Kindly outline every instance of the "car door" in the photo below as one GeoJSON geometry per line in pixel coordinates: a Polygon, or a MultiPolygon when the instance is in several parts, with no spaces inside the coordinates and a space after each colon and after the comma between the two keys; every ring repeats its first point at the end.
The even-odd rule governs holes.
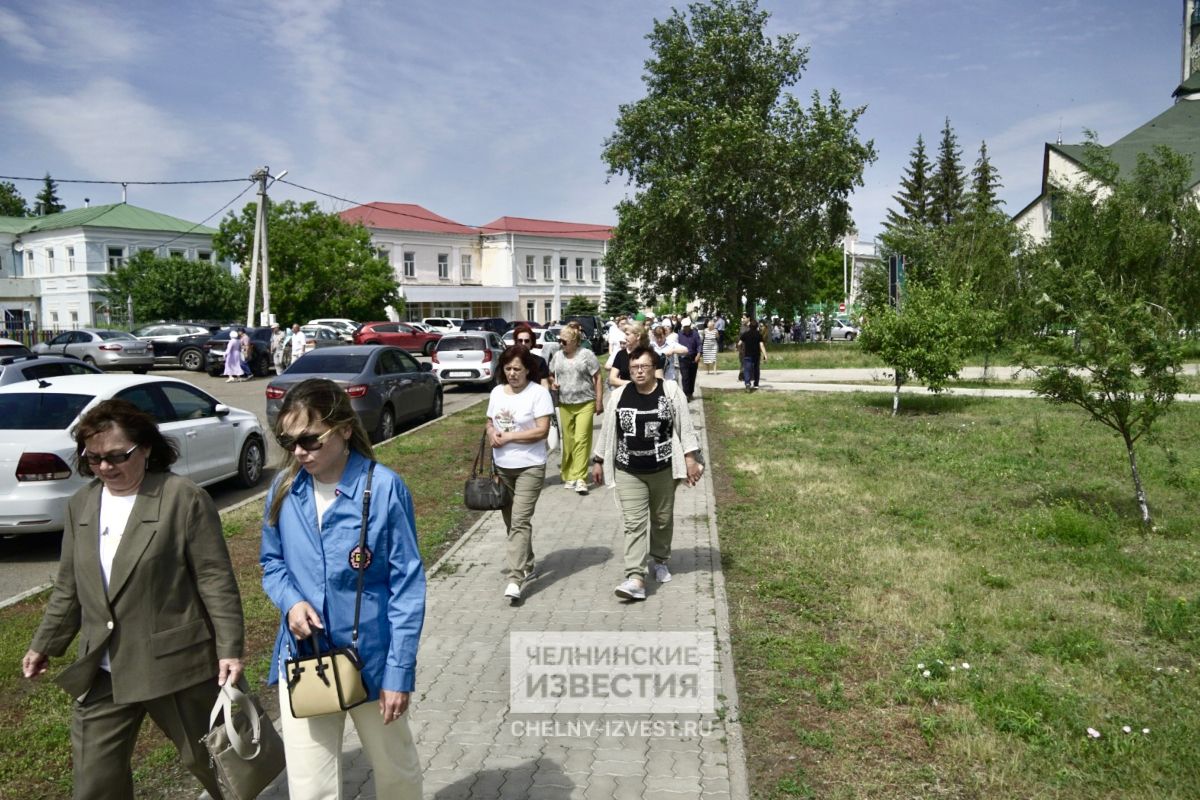
{"type": "Polygon", "coordinates": [[[164,383],[159,386],[182,436],[188,440],[188,462],[190,477],[195,481],[202,483],[213,481],[231,474],[235,471],[238,456],[237,443],[237,432],[226,416],[217,416],[215,408],[218,401],[196,388],[186,384],[164,383]]]}
{"type": "Polygon", "coordinates": [[[392,406],[395,410],[397,420],[403,420],[407,415],[405,378],[402,364],[398,357],[403,353],[395,349],[384,349],[379,352],[374,371],[375,375],[372,381],[381,398],[383,404],[392,406]]]}
{"type": "Polygon", "coordinates": [[[390,343],[396,346],[402,347],[406,350],[419,352],[421,345],[419,334],[417,330],[406,324],[401,323],[397,325],[397,337],[390,343]]]}
{"type": "Polygon", "coordinates": [[[72,338],[75,332],[65,332],[56,336],[46,343],[46,347],[45,352],[49,354],[66,355],[66,349],[72,338]]]}
{"type": "Polygon", "coordinates": [[[431,372],[423,374],[419,362],[407,352],[398,351],[394,353],[399,364],[400,374],[400,383],[404,403],[400,412],[408,419],[420,418],[429,414],[433,406],[437,383],[431,372]]]}
{"type": "Polygon", "coordinates": [[[189,450],[191,441],[186,435],[185,425],[174,419],[175,414],[156,384],[150,383],[131,387],[118,392],[115,397],[129,402],[150,415],[159,423],[159,428],[163,435],[176,444],[179,456],[171,470],[194,480],[189,463],[189,450]]]}

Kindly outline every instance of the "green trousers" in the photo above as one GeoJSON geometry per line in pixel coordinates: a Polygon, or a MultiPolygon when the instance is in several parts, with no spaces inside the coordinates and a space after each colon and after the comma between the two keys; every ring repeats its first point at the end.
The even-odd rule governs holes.
{"type": "Polygon", "coordinates": [[[525,580],[526,574],[533,571],[535,559],[532,543],[532,517],[545,480],[545,463],[535,466],[516,468],[496,467],[501,479],[510,491],[510,502],[501,510],[507,529],[507,551],[506,566],[509,580],[520,584],[525,580]]]}
{"type": "Polygon", "coordinates": [[[645,578],[647,556],[658,562],[664,563],[669,559],[673,535],[673,503],[677,482],[672,476],[672,469],[668,467],[653,473],[629,473],[619,469],[615,471],[615,484],[624,524],[624,567],[625,577],[645,578]]]}
{"type": "Polygon", "coordinates": [[[570,404],[562,403],[559,407],[561,438],[561,463],[560,474],[564,482],[588,479],[589,454],[592,444],[595,402],[590,400],[580,403],[570,404]]]}

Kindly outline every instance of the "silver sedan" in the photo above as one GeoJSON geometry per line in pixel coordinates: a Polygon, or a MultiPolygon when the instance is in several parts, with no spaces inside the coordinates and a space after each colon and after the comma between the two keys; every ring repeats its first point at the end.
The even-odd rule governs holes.
{"type": "Polygon", "coordinates": [[[73,357],[105,370],[131,370],[141,375],[154,365],[155,357],[150,344],[138,339],[127,332],[102,329],[79,329],[61,333],[47,342],[36,344],[33,349],[35,353],[59,355],[73,357]]]}

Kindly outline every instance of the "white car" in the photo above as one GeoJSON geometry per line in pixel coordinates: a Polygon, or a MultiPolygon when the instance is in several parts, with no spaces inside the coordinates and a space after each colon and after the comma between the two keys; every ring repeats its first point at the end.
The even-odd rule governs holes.
{"type": "Polygon", "coordinates": [[[121,398],[154,415],[163,434],[177,445],[180,456],[171,469],[203,486],[234,477],[242,487],[257,486],[263,475],[266,453],[263,430],[254,413],[227,406],[192,384],[174,378],[107,373],[58,377],[0,386],[0,535],[62,531],[67,500],[91,479],[80,476],[76,469],[77,450],[70,432],[82,413],[106,399],[121,398]]]}
{"type": "Polygon", "coordinates": [[[464,321],[462,318],[430,317],[421,320],[422,324],[427,325],[431,331],[444,333],[455,332],[459,332],[464,321]]]}
{"type": "MultiPolygon", "coordinates": [[[[541,328],[533,328],[534,340],[532,351],[535,355],[544,356],[543,350],[546,343],[546,337],[547,329],[541,328]]],[[[515,329],[505,332],[501,338],[506,348],[515,344],[515,329]]]]}
{"type": "Polygon", "coordinates": [[[356,321],[346,318],[325,318],[310,320],[306,325],[323,325],[332,328],[343,341],[347,343],[353,343],[353,335],[360,325],[356,321]]]}
{"type": "Polygon", "coordinates": [[[431,355],[432,371],[442,384],[461,383],[487,385],[494,382],[504,344],[498,335],[490,331],[473,331],[442,335],[431,355]]]}

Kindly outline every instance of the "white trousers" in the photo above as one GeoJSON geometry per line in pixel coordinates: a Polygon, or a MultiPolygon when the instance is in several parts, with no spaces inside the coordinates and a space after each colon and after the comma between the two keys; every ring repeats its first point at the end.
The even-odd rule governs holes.
{"type": "Polygon", "coordinates": [[[341,750],[347,714],[352,719],[373,771],[376,795],[379,800],[419,800],[422,796],[422,777],[418,755],[408,722],[408,713],[385,726],[377,701],[368,701],[347,712],[300,719],[292,717],[285,679],[279,681],[281,729],[285,747],[289,799],[294,800],[343,800],[341,750]]]}

